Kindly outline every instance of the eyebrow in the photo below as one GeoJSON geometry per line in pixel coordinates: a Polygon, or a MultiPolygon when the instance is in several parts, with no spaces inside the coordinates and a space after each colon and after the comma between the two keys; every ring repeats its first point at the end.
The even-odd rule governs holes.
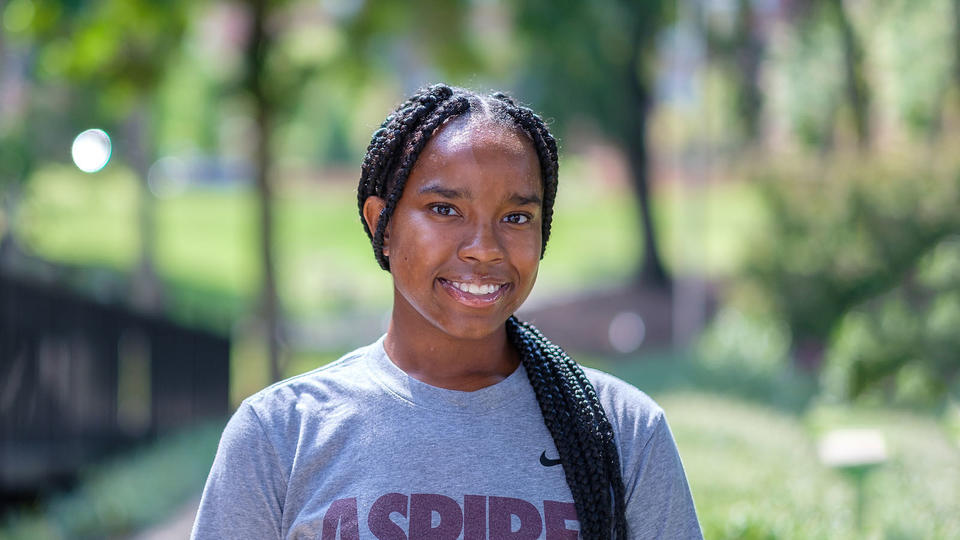
{"type": "MultiPolygon", "coordinates": [[[[419,188],[417,194],[435,194],[448,199],[468,199],[472,198],[472,194],[470,190],[445,187],[435,181],[419,188]]],[[[542,204],[542,198],[535,194],[525,194],[515,193],[508,199],[512,203],[520,206],[531,205],[538,205],[542,204]]]]}
{"type": "Polygon", "coordinates": [[[449,199],[457,199],[470,198],[471,193],[467,190],[463,190],[452,188],[443,187],[437,183],[430,183],[418,189],[418,194],[424,194],[433,193],[449,199]]]}
{"type": "Polygon", "coordinates": [[[509,198],[510,202],[511,202],[520,206],[529,205],[539,205],[543,202],[540,197],[534,194],[527,195],[515,194],[509,198]]]}

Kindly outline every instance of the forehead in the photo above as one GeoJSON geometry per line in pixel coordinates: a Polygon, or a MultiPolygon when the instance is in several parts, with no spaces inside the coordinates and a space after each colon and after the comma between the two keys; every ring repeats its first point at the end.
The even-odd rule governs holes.
{"type": "Polygon", "coordinates": [[[434,153],[453,153],[474,150],[479,147],[484,148],[493,148],[498,152],[510,157],[525,157],[526,154],[531,153],[536,156],[535,150],[528,136],[516,126],[499,122],[477,115],[455,117],[443,125],[434,135],[424,150],[432,148],[434,153]]]}
{"type": "Polygon", "coordinates": [[[489,184],[497,179],[517,187],[542,193],[542,186],[540,166],[534,145],[527,135],[515,126],[477,117],[463,116],[454,118],[442,126],[427,143],[417,160],[411,173],[410,181],[426,180],[430,177],[441,176],[451,181],[466,181],[481,180],[489,184]]]}

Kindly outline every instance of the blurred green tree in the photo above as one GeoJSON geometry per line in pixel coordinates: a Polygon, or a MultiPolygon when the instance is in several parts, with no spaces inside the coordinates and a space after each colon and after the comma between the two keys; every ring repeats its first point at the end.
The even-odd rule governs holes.
{"type": "Polygon", "coordinates": [[[925,394],[935,400],[960,382],[960,361],[956,328],[960,321],[960,215],[955,211],[960,202],[960,180],[956,163],[947,170],[915,163],[907,166],[859,166],[846,170],[831,170],[799,183],[775,174],[762,183],[771,219],[764,236],[758,239],[749,261],[747,297],[768,307],[773,318],[786,322],[800,363],[816,370],[825,357],[827,386],[847,397],[889,387],[899,394],[925,394]]]}
{"type": "Polygon", "coordinates": [[[752,144],[757,142],[760,135],[760,125],[763,102],[763,95],[760,82],[760,70],[767,46],[763,28],[752,0],[738,0],[735,36],[734,56],[737,68],[737,77],[735,77],[737,92],[734,108],[737,117],[741,119],[743,133],[748,143],[752,144]]]}
{"type": "MultiPolygon", "coordinates": [[[[20,200],[27,182],[38,167],[46,160],[54,159],[57,153],[63,154],[68,152],[72,139],[78,131],[92,125],[95,116],[89,110],[78,107],[68,107],[66,111],[61,101],[72,103],[90,96],[90,89],[77,86],[64,93],[63,89],[37,85],[26,75],[14,84],[19,86],[18,97],[7,102],[11,107],[0,114],[0,185],[3,197],[3,213],[6,221],[0,241],[0,261],[16,264],[25,255],[21,241],[22,231],[18,229],[20,200]],[[35,126],[50,126],[44,129],[35,129],[35,126]]],[[[100,124],[106,128],[111,126],[100,124]]]]}
{"type": "Polygon", "coordinates": [[[0,261],[6,262],[10,256],[19,251],[14,230],[16,225],[21,187],[32,173],[36,160],[36,147],[31,142],[28,117],[31,105],[28,83],[23,70],[11,65],[20,61],[24,63],[29,51],[21,36],[27,28],[32,6],[19,6],[12,4],[0,4],[0,26],[6,31],[0,31],[0,93],[4,106],[0,111],[0,188],[2,192],[3,217],[5,221],[0,239],[0,261]]]}
{"type": "Polygon", "coordinates": [[[256,127],[255,155],[253,156],[254,174],[258,195],[258,210],[260,225],[259,252],[262,272],[261,277],[260,312],[265,329],[271,380],[276,381],[281,378],[281,315],[276,280],[275,261],[272,171],[274,158],[272,150],[272,133],[281,92],[270,85],[270,75],[268,61],[274,42],[274,36],[267,31],[268,19],[276,3],[265,0],[247,0],[244,5],[247,9],[248,21],[245,52],[245,67],[241,86],[251,99],[256,127]]]}
{"type": "MultiPolygon", "coordinates": [[[[813,40],[813,35],[825,27],[835,34],[838,40],[842,56],[844,99],[852,122],[857,144],[862,151],[869,148],[872,136],[870,107],[871,103],[871,94],[866,72],[864,47],[862,38],[858,33],[850,14],[850,9],[843,0],[800,0],[789,4],[788,16],[803,40],[808,42],[813,40]]],[[[833,143],[832,131],[835,121],[834,114],[830,114],[830,125],[824,126],[825,130],[821,142],[824,147],[831,147],[833,143]]],[[[813,47],[823,46],[819,44],[813,47]]]]}
{"type": "Polygon", "coordinates": [[[706,35],[708,50],[712,61],[724,66],[730,75],[733,85],[732,108],[742,142],[752,146],[761,142],[761,118],[764,101],[764,94],[760,79],[761,71],[761,64],[765,57],[767,49],[766,23],[762,21],[753,0],[737,0],[736,10],[733,23],[726,27],[706,21],[706,35]]]}
{"type": "MultiPolygon", "coordinates": [[[[274,139],[278,126],[290,120],[303,100],[323,100],[333,96],[304,95],[313,80],[323,78],[349,89],[351,94],[376,80],[378,71],[391,71],[411,86],[424,84],[420,73],[405,73],[403,67],[383,64],[400,41],[408,40],[416,45],[424,64],[421,68],[426,72],[428,65],[435,65],[447,76],[458,76],[477,68],[481,61],[465,37],[470,3],[438,0],[364,2],[325,5],[319,8],[311,3],[280,0],[244,0],[240,5],[247,16],[243,74],[236,90],[249,99],[256,125],[254,172],[258,195],[260,228],[259,247],[262,274],[260,312],[268,346],[271,379],[278,380],[283,372],[282,308],[277,294],[274,199],[276,151],[274,139]],[[303,48],[318,33],[317,22],[334,19],[340,30],[348,46],[333,47],[330,54],[311,53],[303,48]],[[422,15],[428,20],[414,25],[414,18],[422,15]]],[[[346,103],[355,107],[363,104],[346,103]]]]}
{"type": "Polygon", "coordinates": [[[114,137],[114,144],[140,178],[140,260],[134,280],[133,301],[146,309],[158,309],[162,302],[162,294],[154,263],[155,226],[153,197],[147,184],[148,171],[156,156],[153,140],[154,94],[182,40],[189,9],[193,4],[184,0],[176,0],[160,3],[149,0],[32,0],[29,31],[37,62],[36,73],[39,84],[89,88],[94,102],[72,104],[89,110],[103,122],[121,126],[121,137],[114,137]]]}
{"type": "Polygon", "coordinates": [[[474,2],[462,0],[385,0],[377,2],[358,2],[356,11],[342,14],[341,20],[351,46],[345,49],[339,67],[347,69],[353,79],[350,84],[360,84],[369,79],[372,72],[379,69],[390,72],[400,78],[406,92],[435,81],[429,78],[439,76],[455,79],[487,70],[485,59],[471,38],[470,23],[474,2]]]}
{"type": "Polygon", "coordinates": [[[954,33],[953,64],[953,76],[955,88],[957,92],[957,98],[960,102],[960,0],[953,0],[953,23],[954,33]]]}
{"type": "Polygon", "coordinates": [[[14,228],[16,222],[21,184],[30,176],[36,159],[33,150],[27,142],[26,136],[21,128],[13,128],[7,127],[0,135],[0,187],[3,191],[3,213],[5,221],[0,239],[0,259],[6,259],[11,251],[18,250],[14,228]]]}
{"type": "Polygon", "coordinates": [[[531,0],[513,3],[517,22],[517,31],[529,47],[528,67],[524,71],[523,81],[542,110],[562,124],[578,115],[593,119],[624,151],[628,157],[643,228],[643,258],[637,278],[642,282],[653,287],[669,287],[670,278],[663,264],[651,213],[650,194],[651,175],[648,124],[654,101],[655,59],[660,32],[675,16],[675,3],[664,0],[585,2],[573,0],[531,0]]]}

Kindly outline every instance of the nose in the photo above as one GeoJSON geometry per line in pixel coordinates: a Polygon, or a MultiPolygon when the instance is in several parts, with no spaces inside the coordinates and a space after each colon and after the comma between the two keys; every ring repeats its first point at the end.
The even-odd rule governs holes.
{"type": "Polygon", "coordinates": [[[490,224],[477,224],[465,232],[465,236],[459,247],[458,255],[461,260],[478,263],[494,263],[502,261],[505,255],[504,245],[494,225],[490,224]]]}

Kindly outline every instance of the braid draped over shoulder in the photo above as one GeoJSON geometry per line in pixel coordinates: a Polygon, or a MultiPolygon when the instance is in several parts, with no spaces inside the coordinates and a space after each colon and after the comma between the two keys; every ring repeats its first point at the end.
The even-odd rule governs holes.
{"type": "Polygon", "coordinates": [[[545,423],[555,442],[568,484],[573,495],[583,539],[613,538],[626,539],[624,488],[620,471],[620,463],[612,427],[603,410],[595,390],[580,366],[559,347],[548,340],[533,326],[511,317],[507,320],[507,332],[512,343],[518,350],[539,404],[545,423]]]}
{"type": "MultiPolygon", "coordinates": [[[[612,427],[601,406],[594,388],[579,365],[531,325],[510,317],[506,322],[508,338],[520,354],[547,427],[556,445],[567,482],[573,496],[583,539],[627,539],[623,480],[612,427]]],[[[358,189],[358,203],[362,225],[371,240],[376,259],[384,270],[390,271],[389,258],[383,254],[384,233],[418,157],[434,133],[451,118],[467,114],[479,114],[494,122],[519,128],[531,140],[538,156],[543,184],[541,259],[550,233],[558,180],[558,146],[541,118],[503,93],[482,96],[464,89],[438,84],[419,90],[389,115],[373,135],[364,158],[358,189]],[[371,230],[363,217],[364,204],[369,196],[381,197],[385,203],[375,229],[371,230]]]]}

